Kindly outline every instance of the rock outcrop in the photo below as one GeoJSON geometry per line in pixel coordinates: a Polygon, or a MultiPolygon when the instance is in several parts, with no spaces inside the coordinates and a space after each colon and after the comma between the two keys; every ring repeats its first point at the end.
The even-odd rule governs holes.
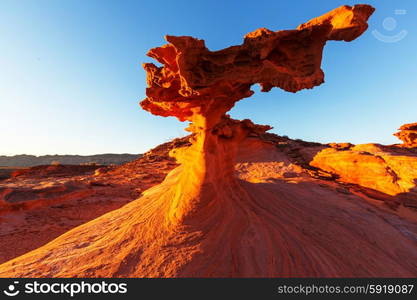
{"type": "Polygon", "coordinates": [[[294,92],[319,85],[324,82],[324,74],[320,67],[323,48],[327,41],[332,40],[350,41],[361,35],[367,28],[367,20],[374,10],[370,5],[357,5],[352,7],[343,6],[301,25],[295,30],[281,30],[276,32],[263,28],[254,31],[245,36],[243,44],[212,52],[206,48],[204,41],[188,36],[165,36],[169,44],[149,50],[148,55],[164,65],[160,68],[150,62],[143,65],[147,73],[148,87],[146,91],[147,98],[141,102],[141,106],[155,115],[174,116],[183,121],[196,122],[197,115],[201,115],[210,123],[218,123],[222,115],[233,107],[234,103],[253,94],[249,87],[258,82],[265,93],[273,87],[278,87],[290,92],[294,92]]]}
{"type": "Polygon", "coordinates": [[[417,184],[417,152],[412,152],[407,149],[402,149],[395,146],[384,146],[377,144],[350,145],[346,147],[338,147],[338,145],[333,145],[318,152],[311,161],[310,165],[330,173],[336,175],[339,181],[350,184],[354,184],[369,189],[361,189],[362,192],[384,201],[394,209],[399,205],[417,207],[417,192],[416,188],[417,184]]]}
{"type": "Polygon", "coordinates": [[[398,130],[400,131],[394,134],[394,135],[404,142],[402,146],[407,147],[417,147],[417,123],[411,123],[409,124],[405,124],[401,126],[398,130]]]}
{"type": "Polygon", "coordinates": [[[231,120],[225,113],[231,109],[237,101],[252,95],[251,86],[256,83],[260,84],[264,93],[276,86],[290,92],[294,92],[319,85],[324,82],[324,74],[320,67],[323,48],[328,40],[337,40],[350,41],[361,35],[367,28],[367,20],[374,10],[370,5],[357,5],[353,7],[343,6],[301,25],[295,30],[272,31],[264,28],[259,29],[246,35],[243,44],[213,52],[207,49],[203,40],[187,36],[165,36],[169,44],[149,50],[148,55],[164,65],[160,68],[151,63],[143,64],[147,74],[148,87],[146,91],[147,98],[140,103],[143,109],[160,116],[175,116],[181,121],[191,121],[187,130],[193,133],[192,145],[180,153],[172,153],[185,169],[180,175],[181,179],[169,214],[170,222],[183,222],[186,215],[193,215],[196,210],[204,211],[204,207],[224,206],[223,199],[234,198],[224,192],[239,190],[233,174],[237,148],[244,139],[258,131],[265,132],[270,126],[247,126],[249,121],[241,121],[231,120]],[[218,195],[218,201],[211,196],[213,193],[218,195]],[[213,199],[202,200],[210,196],[213,199]]]}

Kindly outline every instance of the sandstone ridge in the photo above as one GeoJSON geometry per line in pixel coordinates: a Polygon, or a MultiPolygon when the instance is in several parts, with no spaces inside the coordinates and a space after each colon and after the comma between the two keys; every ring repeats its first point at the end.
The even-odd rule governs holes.
{"type": "Polygon", "coordinates": [[[417,147],[417,123],[411,123],[409,124],[405,124],[400,127],[398,132],[394,134],[398,138],[403,141],[403,146],[406,147],[417,147]]]}

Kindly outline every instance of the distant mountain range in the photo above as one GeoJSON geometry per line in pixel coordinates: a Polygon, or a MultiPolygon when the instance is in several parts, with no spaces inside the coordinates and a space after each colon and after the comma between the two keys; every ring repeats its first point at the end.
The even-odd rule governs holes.
{"type": "Polygon", "coordinates": [[[85,156],[77,155],[50,155],[38,156],[30,155],[22,154],[24,155],[6,156],[0,156],[0,166],[9,167],[30,167],[39,165],[60,164],[69,164],[73,165],[84,164],[90,164],[94,163],[102,165],[107,165],[114,164],[119,165],[124,163],[129,162],[142,156],[141,154],[101,154],[85,156]]]}

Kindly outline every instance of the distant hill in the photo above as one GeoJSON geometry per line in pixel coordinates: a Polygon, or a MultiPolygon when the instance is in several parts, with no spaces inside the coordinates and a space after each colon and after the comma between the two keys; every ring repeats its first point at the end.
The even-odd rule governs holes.
{"type": "Polygon", "coordinates": [[[87,156],[75,155],[50,155],[38,156],[30,155],[22,154],[24,155],[6,156],[0,156],[0,166],[25,167],[32,167],[32,166],[53,164],[57,163],[62,164],[69,164],[73,165],[82,164],[87,164],[94,163],[102,165],[107,165],[114,164],[119,165],[124,163],[129,162],[142,156],[141,154],[100,154],[87,156]]]}

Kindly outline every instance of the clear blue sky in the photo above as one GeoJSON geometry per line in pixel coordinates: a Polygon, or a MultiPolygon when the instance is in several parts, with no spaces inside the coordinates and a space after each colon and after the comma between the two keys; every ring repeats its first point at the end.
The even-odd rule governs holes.
{"type": "MultiPolygon", "coordinates": [[[[0,154],[61,154],[140,153],[172,138],[185,135],[184,125],[175,119],[154,116],[138,107],[138,102],[145,97],[145,75],[140,63],[153,61],[144,55],[148,49],[164,44],[163,35],[191,35],[205,40],[209,49],[214,50],[241,43],[243,35],[261,26],[273,30],[290,29],[343,4],[362,3],[348,0],[312,1],[308,0],[288,1],[269,0],[240,1],[118,1],[114,0],[88,1],[0,0],[0,154]]],[[[275,88],[270,93],[260,93],[258,87],[254,85],[255,95],[238,103],[231,113],[234,118],[250,118],[257,123],[273,125],[275,133],[311,141],[363,143],[367,142],[396,143],[397,139],[391,135],[403,123],[417,121],[417,31],[417,1],[366,1],[377,9],[365,34],[351,43],[329,42],[325,48],[322,68],[326,75],[324,84],[311,90],[291,94],[275,88]],[[398,42],[388,43],[378,40],[372,33],[373,29],[388,37],[394,37],[405,30],[407,35],[398,42]],[[405,9],[407,14],[395,14],[395,9],[405,9]]]]}

